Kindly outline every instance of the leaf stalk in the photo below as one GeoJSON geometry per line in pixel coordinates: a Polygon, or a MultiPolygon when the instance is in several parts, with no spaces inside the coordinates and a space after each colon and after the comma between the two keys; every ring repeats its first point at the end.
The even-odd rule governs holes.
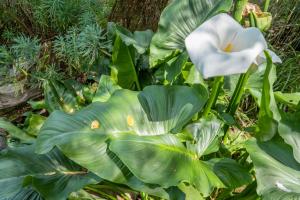
{"type": "Polygon", "coordinates": [[[222,86],[224,81],[224,77],[222,76],[220,77],[216,77],[214,81],[213,86],[211,93],[211,94],[205,107],[203,113],[202,117],[207,117],[209,113],[210,112],[212,107],[214,107],[215,102],[216,103],[220,89],[222,86]]]}

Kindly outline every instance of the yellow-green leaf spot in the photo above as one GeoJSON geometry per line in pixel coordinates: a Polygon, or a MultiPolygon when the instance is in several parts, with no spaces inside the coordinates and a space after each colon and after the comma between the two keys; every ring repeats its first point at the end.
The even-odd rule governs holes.
{"type": "Polygon", "coordinates": [[[128,126],[133,126],[135,122],[133,117],[130,115],[128,115],[127,118],[127,122],[128,126]]]}
{"type": "Polygon", "coordinates": [[[69,113],[74,113],[75,110],[72,108],[69,110],[69,113]]]}
{"type": "Polygon", "coordinates": [[[100,124],[99,121],[95,120],[93,121],[92,121],[91,125],[91,129],[96,129],[100,128],[100,124]]]}

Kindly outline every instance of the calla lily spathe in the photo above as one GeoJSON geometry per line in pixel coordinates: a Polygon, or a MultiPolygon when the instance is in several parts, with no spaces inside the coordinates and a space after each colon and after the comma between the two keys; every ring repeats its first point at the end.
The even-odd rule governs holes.
{"type": "MultiPolygon", "coordinates": [[[[224,14],[219,14],[213,17],[204,23],[191,33],[185,40],[185,44],[191,60],[202,74],[204,78],[236,74],[245,73],[253,63],[259,65],[265,61],[264,50],[267,50],[267,43],[263,35],[258,29],[253,27],[249,28],[244,28],[229,15],[222,13],[224,14]]],[[[268,50],[272,58],[274,63],[281,62],[280,58],[273,52],[268,50]]]]}

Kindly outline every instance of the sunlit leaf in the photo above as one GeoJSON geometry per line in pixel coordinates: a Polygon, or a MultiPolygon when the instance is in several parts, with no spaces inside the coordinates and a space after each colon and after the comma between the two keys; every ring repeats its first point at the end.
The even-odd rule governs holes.
{"type": "Polygon", "coordinates": [[[187,36],[206,20],[217,14],[222,12],[226,12],[230,10],[232,4],[232,0],[177,0],[173,0],[162,13],[160,18],[158,30],[154,36],[151,43],[150,50],[150,65],[153,67],[176,55],[176,51],[183,51],[185,47],[184,41],[187,36]]]}
{"type": "Polygon", "coordinates": [[[291,145],[291,146],[293,150],[293,154],[296,160],[300,163],[300,113],[296,113],[294,114],[284,114],[282,119],[279,124],[278,129],[279,134],[284,140],[287,144],[291,145]]]}
{"type": "MultiPolygon", "coordinates": [[[[104,179],[119,183],[128,183],[132,187],[139,188],[127,179],[128,170],[116,156],[107,149],[107,140],[112,135],[119,135],[130,132],[137,135],[157,135],[180,131],[185,124],[192,118],[195,113],[199,112],[206,102],[207,96],[194,88],[183,86],[174,86],[170,87],[158,86],[150,86],[145,88],[143,92],[138,92],[126,90],[116,90],[107,102],[96,102],[73,114],[67,114],[61,111],[57,111],[50,115],[42,128],[37,140],[37,146],[36,151],[39,153],[46,153],[56,146],[69,158],[104,179]]],[[[129,178],[133,176],[129,174],[129,178]]]]}
{"type": "Polygon", "coordinates": [[[300,93],[288,93],[276,92],[274,93],[276,101],[280,103],[282,103],[289,106],[290,107],[294,109],[296,109],[298,105],[300,102],[300,93]]]}
{"type": "Polygon", "coordinates": [[[199,122],[194,123],[190,124],[185,128],[185,132],[192,135],[193,139],[193,142],[187,142],[187,148],[196,152],[199,157],[213,152],[218,151],[218,137],[222,135],[222,123],[218,119],[212,118],[214,119],[200,119],[199,122]]]}
{"type": "Polygon", "coordinates": [[[132,46],[128,46],[123,42],[121,36],[117,35],[114,43],[112,59],[112,64],[111,68],[112,68],[111,74],[113,78],[117,83],[119,85],[123,88],[128,89],[136,89],[134,88],[140,89],[139,86],[138,77],[137,72],[135,66],[135,52],[132,46]]]}
{"type": "Polygon", "coordinates": [[[282,139],[278,137],[274,137],[273,139],[267,142],[259,142],[254,139],[247,142],[246,147],[254,164],[254,167],[258,186],[257,187],[257,193],[263,196],[263,199],[270,200],[293,199],[300,199],[300,193],[299,189],[300,185],[300,164],[294,159],[292,150],[290,146],[284,143],[282,139]]]}
{"type": "Polygon", "coordinates": [[[180,182],[185,181],[194,185],[204,196],[208,196],[214,187],[225,187],[219,179],[213,172],[211,168],[206,163],[199,160],[197,154],[186,149],[184,146],[176,136],[168,134],[165,135],[151,136],[123,135],[116,138],[112,141],[109,147],[119,157],[135,176],[147,183],[158,184],[164,187],[177,186],[180,182]]]}

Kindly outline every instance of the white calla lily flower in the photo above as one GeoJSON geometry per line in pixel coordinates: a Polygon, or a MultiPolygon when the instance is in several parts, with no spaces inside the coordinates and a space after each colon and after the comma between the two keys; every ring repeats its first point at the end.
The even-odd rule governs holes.
{"type": "Polygon", "coordinates": [[[253,63],[259,65],[265,61],[264,50],[270,51],[269,52],[274,62],[281,62],[280,58],[273,52],[267,49],[267,43],[263,35],[259,29],[253,27],[249,28],[244,28],[229,15],[224,13],[222,14],[218,14],[207,21],[200,26],[185,39],[185,44],[191,60],[202,74],[204,78],[236,74],[245,73],[253,63]]]}

